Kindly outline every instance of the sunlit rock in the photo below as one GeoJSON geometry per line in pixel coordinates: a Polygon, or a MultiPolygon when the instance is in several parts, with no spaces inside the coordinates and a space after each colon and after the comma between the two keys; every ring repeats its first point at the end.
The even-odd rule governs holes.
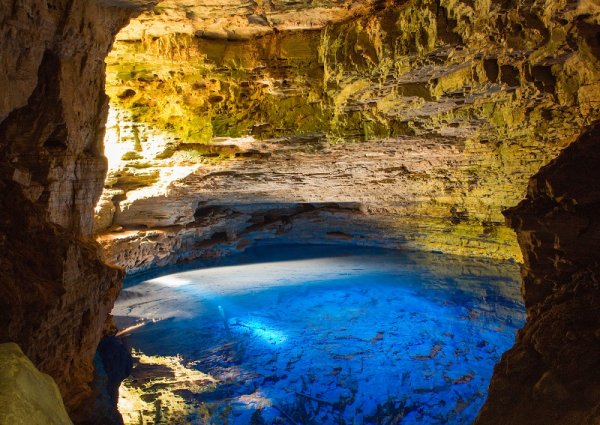
{"type": "MultiPolygon", "coordinates": [[[[260,179],[271,181],[269,199],[281,202],[357,202],[373,223],[379,221],[396,240],[395,246],[520,260],[520,254],[500,212],[518,202],[524,195],[527,179],[573,140],[599,114],[598,55],[592,28],[596,28],[597,14],[586,3],[564,9],[550,5],[542,12],[523,2],[529,13],[517,14],[499,4],[434,3],[415,1],[334,21],[315,31],[285,31],[247,40],[232,41],[191,37],[189,31],[175,30],[150,37],[132,36],[117,43],[108,60],[108,90],[123,126],[135,129],[131,138],[143,160],[132,156],[113,173],[117,185],[126,185],[131,174],[150,189],[155,184],[144,180],[144,172],[171,168],[175,164],[200,164],[199,168],[175,184],[166,199],[135,187],[116,198],[109,189],[103,197],[111,199],[105,212],[121,203],[130,213],[112,221],[104,218],[98,230],[115,225],[132,231],[135,227],[160,228],[181,246],[186,246],[186,233],[209,241],[212,235],[201,236],[189,214],[184,220],[180,204],[189,205],[189,197],[198,199],[197,220],[205,204],[217,205],[206,192],[222,189],[193,183],[209,173],[223,172],[221,187],[231,186],[232,200],[265,185],[260,179]],[[325,170],[317,186],[289,180],[279,183],[277,168],[297,169],[297,174],[309,173],[306,162],[337,163],[346,143],[353,152],[344,161],[357,165],[362,155],[381,155],[376,140],[387,145],[386,167],[405,171],[380,176],[366,163],[365,174],[350,166],[344,189],[325,170]],[[252,147],[227,149],[220,142],[250,136],[257,140],[252,147]],[[158,130],[170,142],[156,145],[152,137],[158,130]],[[164,218],[163,205],[175,205],[172,217],[164,218]],[[230,172],[238,168],[252,170],[246,173],[230,172]],[[238,178],[246,179],[244,186],[235,184],[238,178]],[[362,147],[350,144],[361,140],[362,147]],[[273,144],[273,138],[286,138],[273,144]]],[[[153,20],[160,23],[162,14],[147,14],[132,23],[131,28],[147,28],[153,20]]],[[[176,249],[172,258],[190,258],[193,248],[176,249]]],[[[242,231],[234,224],[226,238],[234,244],[242,231]]],[[[320,221],[330,234],[353,234],[320,221]]],[[[161,12],[175,19],[174,4],[166,4],[161,12]]],[[[140,257],[133,244],[129,253],[121,252],[121,257],[140,257]]],[[[179,10],[181,22],[197,22],[198,12],[184,19],[179,10]]],[[[101,236],[105,247],[108,239],[118,240],[119,235],[101,236]]],[[[125,247],[112,246],[109,258],[125,247]]],[[[362,233],[368,234],[374,226],[367,226],[362,233]]],[[[308,17],[298,13],[298,21],[308,17]]]]}
{"type": "Polygon", "coordinates": [[[269,1],[246,2],[239,0],[219,0],[209,3],[198,1],[164,0],[141,16],[119,34],[119,40],[139,40],[145,37],[158,37],[176,34],[186,34],[201,38],[230,40],[235,41],[253,39],[276,32],[306,30],[317,30],[328,24],[341,21],[364,14],[386,3],[370,0],[353,0],[269,1]]]}
{"type": "Polygon", "coordinates": [[[0,423],[15,425],[71,425],[72,423],[65,409],[58,387],[52,378],[48,375],[40,372],[23,353],[17,344],[11,343],[0,344],[0,403],[2,407],[0,411],[0,423]]]}

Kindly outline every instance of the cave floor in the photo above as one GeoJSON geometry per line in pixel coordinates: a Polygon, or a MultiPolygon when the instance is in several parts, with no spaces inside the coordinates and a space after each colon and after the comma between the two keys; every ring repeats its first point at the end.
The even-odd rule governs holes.
{"type": "Polygon", "coordinates": [[[513,344],[515,331],[524,323],[524,308],[520,300],[517,266],[513,263],[442,255],[335,246],[270,246],[249,248],[242,254],[166,271],[167,275],[130,278],[113,311],[118,326],[134,349],[135,365],[133,373],[121,387],[120,409],[127,423],[204,423],[223,424],[274,423],[319,424],[386,423],[471,424],[484,401],[493,368],[503,352],[513,344]]]}

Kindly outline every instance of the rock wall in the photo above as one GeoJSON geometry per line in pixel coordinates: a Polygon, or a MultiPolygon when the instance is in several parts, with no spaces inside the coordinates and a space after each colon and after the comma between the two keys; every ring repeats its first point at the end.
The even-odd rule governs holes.
{"type": "Polygon", "coordinates": [[[600,423],[600,167],[600,123],[596,125],[531,178],[526,199],[505,213],[509,224],[516,231],[524,257],[522,291],[527,307],[528,317],[527,324],[518,334],[515,346],[504,354],[492,378],[488,399],[478,418],[477,424],[533,424],[590,425],[600,423]]]}
{"type": "MultiPolygon", "coordinates": [[[[521,260],[513,234],[505,226],[501,212],[523,198],[528,178],[576,138],[578,134],[600,116],[600,73],[597,34],[600,12],[591,2],[572,3],[517,1],[501,3],[413,0],[397,4],[364,5],[366,11],[331,21],[319,30],[274,32],[258,38],[261,32],[233,40],[225,36],[206,39],[205,33],[190,30],[195,25],[204,25],[200,12],[185,17],[169,3],[156,14],[147,13],[126,30],[108,58],[108,89],[114,108],[107,146],[118,152],[97,215],[96,230],[110,232],[112,225],[131,231],[143,226],[151,230],[170,226],[171,248],[187,244],[176,242],[182,210],[158,224],[151,219],[155,205],[187,205],[186,226],[192,226],[193,206],[206,201],[201,189],[192,203],[176,197],[185,192],[191,196],[198,187],[188,183],[220,167],[222,172],[247,167],[259,174],[244,173],[248,191],[270,172],[278,154],[260,148],[263,168],[257,155],[224,149],[228,137],[251,137],[268,145],[277,137],[294,142],[300,133],[310,150],[315,138],[334,148],[317,151],[314,158],[337,151],[336,145],[360,141],[367,153],[376,141],[397,140],[398,146],[389,148],[397,166],[406,168],[392,191],[396,197],[393,207],[382,193],[376,169],[371,180],[359,178],[353,184],[373,196],[354,199],[372,222],[389,223],[388,216],[396,216],[391,230],[398,247],[521,260]],[[411,156],[416,150],[426,157],[432,150],[424,141],[456,148],[443,166],[432,160],[430,168],[413,165],[411,156]],[[172,178],[167,185],[163,175],[187,166],[189,178],[172,178]],[[177,16],[181,25],[159,32],[153,22],[173,22],[177,16]],[[407,137],[415,142],[409,151],[407,137]]],[[[136,246],[152,246],[145,234],[136,239],[129,233],[130,253],[103,240],[111,256],[142,258],[136,246]]],[[[324,191],[291,181],[283,184],[291,190],[305,190],[305,198],[318,198],[318,202],[338,202],[336,195],[326,200],[324,191]]],[[[225,21],[234,23],[241,12],[233,7],[225,21]]],[[[234,188],[240,172],[223,178],[234,188]]],[[[322,178],[322,186],[337,187],[337,180],[322,178]]],[[[302,163],[289,153],[288,165],[302,163]]],[[[171,251],[158,244],[156,252],[171,251]]],[[[348,185],[355,174],[348,172],[348,185]]]]}
{"type": "Polygon", "coordinates": [[[0,402],[2,406],[0,413],[0,423],[8,425],[72,425],[64,406],[57,385],[51,377],[40,372],[23,353],[17,344],[11,343],[0,344],[0,388],[0,402]]]}
{"type": "Polygon", "coordinates": [[[388,4],[392,4],[394,0],[280,0],[268,1],[260,0],[249,2],[242,0],[217,0],[210,2],[197,1],[163,0],[159,4],[142,15],[119,35],[119,39],[139,39],[147,36],[154,38],[176,34],[185,34],[200,38],[238,41],[252,39],[277,32],[319,29],[330,23],[338,22],[362,15],[388,4]]]}
{"type": "MultiPolygon", "coordinates": [[[[269,141],[224,142],[210,145],[212,150],[232,157],[211,162],[205,158],[189,176],[182,178],[160,190],[157,182],[151,188],[130,189],[114,210],[112,220],[117,225],[97,236],[110,263],[119,264],[132,273],[207,256],[211,257],[242,249],[254,243],[297,243],[348,244],[394,248],[407,246],[431,249],[432,228],[441,234],[450,220],[420,217],[409,220],[404,217],[428,207],[426,200],[437,197],[453,184],[462,184],[460,171],[471,161],[464,154],[464,145],[456,138],[397,137],[379,141],[330,144],[318,137],[299,137],[269,141]]],[[[470,227],[456,210],[452,226],[465,232],[462,245],[481,256],[505,258],[511,254],[517,255],[512,248],[513,234],[509,229],[491,224],[482,232],[469,233],[470,227]]],[[[120,172],[121,178],[108,178],[109,196],[118,199],[126,179],[132,184],[150,173],[151,167],[135,173],[120,172]]],[[[102,198],[101,205],[109,204],[108,196],[102,198]]],[[[107,208],[99,217],[110,213],[107,208]]]]}
{"type": "Polygon", "coordinates": [[[77,422],[91,421],[94,392],[91,386],[94,376],[93,359],[111,309],[120,287],[122,272],[100,261],[99,248],[91,238],[94,206],[101,192],[107,166],[102,145],[108,100],[104,92],[105,57],[117,32],[140,6],[134,2],[101,0],[95,1],[80,0],[16,1],[0,2],[0,195],[0,342],[15,341],[39,369],[53,377],[58,385],[72,419],[77,422]]]}

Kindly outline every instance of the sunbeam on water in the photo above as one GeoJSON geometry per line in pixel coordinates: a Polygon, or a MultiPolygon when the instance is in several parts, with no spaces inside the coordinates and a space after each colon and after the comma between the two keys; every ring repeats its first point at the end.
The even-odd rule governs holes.
{"type": "MultiPolygon", "coordinates": [[[[400,253],[381,250],[316,246],[278,246],[257,248],[200,269],[183,271],[147,280],[135,279],[126,284],[113,312],[120,327],[132,326],[126,334],[137,355],[173,357],[187,368],[210,378],[210,386],[194,386],[182,379],[162,380],[159,392],[142,361],[121,389],[130,395],[133,387],[161,413],[151,413],[169,423],[256,424],[467,424],[473,421],[484,401],[493,368],[503,352],[513,344],[515,332],[524,322],[524,309],[520,300],[517,265],[420,253],[400,253]],[[179,411],[160,398],[168,391],[181,400],[179,411]]],[[[124,412],[125,419],[144,416],[138,412],[124,412]]]]}

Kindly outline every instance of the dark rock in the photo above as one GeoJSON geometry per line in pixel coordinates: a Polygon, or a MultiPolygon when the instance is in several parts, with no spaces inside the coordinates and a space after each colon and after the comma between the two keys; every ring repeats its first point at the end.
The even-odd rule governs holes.
{"type": "Polygon", "coordinates": [[[528,323],[519,333],[514,347],[504,354],[496,368],[490,386],[488,399],[475,424],[574,424],[600,424],[600,341],[595,335],[600,325],[600,169],[600,123],[597,123],[531,179],[526,199],[517,206],[505,212],[509,224],[516,230],[525,261],[522,272],[524,282],[522,291],[528,310],[528,323]]]}
{"type": "Polygon", "coordinates": [[[98,245],[91,239],[93,210],[101,192],[107,167],[102,145],[108,100],[104,92],[104,59],[116,34],[142,2],[66,0],[27,0],[18,2],[3,2],[0,6],[0,159],[0,301],[0,342],[15,341],[39,369],[53,377],[61,391],[65,405],[73,421],[84,423],[94,408],[94,356],[112,306],[120,288],[123,272],[101,262],[98,245]]]}

